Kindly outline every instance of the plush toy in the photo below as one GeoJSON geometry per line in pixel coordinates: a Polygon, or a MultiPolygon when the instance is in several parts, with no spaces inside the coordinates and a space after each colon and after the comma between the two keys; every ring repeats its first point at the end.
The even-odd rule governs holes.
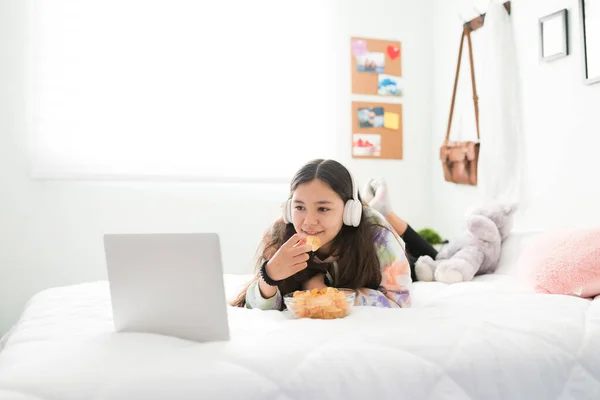
{"type": "Polygon", "coordinates": [[[494,272],[498,264],[500,256],[502,243],[511,230],[513,213],[517,210],[515,204],[489,203],[483,206],[472,209],[467,216],[467,229],[463,234],[451,241],[440,251],[435,260],[428,256],[422,256],[416,261],[415,268],[417,278],[421,281],[430,281],[434,280],[446,283],[454,283],[472,280],[474,276],[494,272]]]}

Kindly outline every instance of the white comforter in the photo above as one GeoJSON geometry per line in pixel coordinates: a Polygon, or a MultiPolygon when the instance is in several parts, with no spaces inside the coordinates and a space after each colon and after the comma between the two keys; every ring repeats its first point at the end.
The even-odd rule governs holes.
{"type": "MultiPolygon", "coordinates": [[[[497,275],[477,278],[472,282],[448,286],[437,283],[416,283],[414,289],[414,307],[410,309],[355,308],[348,318],[333,321],[291,320],[286,313],[230,308],[229,312],[232,340],[226,343],[199,344],[157,335],[113,333],[108,286],[105,282],[50,289],[36,295],[25,309],[20,321],[5,339],[0,354],[0,400],[66,399],[81,400],[179,399],[516,399],[600,399],[600,298],[593,301],[565,296],[537,295],[520,291],[513,286],[509,277],[497,275]]],[[[240,277],[226,276],[228,295],[236,290],[240,277]]]]}

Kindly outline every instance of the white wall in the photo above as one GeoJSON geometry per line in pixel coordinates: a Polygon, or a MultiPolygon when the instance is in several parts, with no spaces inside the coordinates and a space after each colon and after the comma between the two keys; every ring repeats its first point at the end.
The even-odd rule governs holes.
{"type": "MultiPolygon", "coordinates": [[[[253,257],[261,234],[278,214],[280,204],[287,196],[287,185],[220,185],[196,183],[155,182],[137,183],[33,181],[29,179],[26,145],[29,126],[26,109],[28,33],[28,12],[31,2],[20,0],[2,0],[0,4],[0,161],[0,335],[15,322],[27,299],[40,289],[106,278],[101,235],[106,232],[134,232],[216,231],[221,235],[226,273],[251,272],[253,257]]],[[[392,0],[336,0],[339,7],[339,58],[342,68],[332,80],[339,96],[339,125],[337,133],[340,160],[352,169],[361,184],[370,176],[382,176],[388,180],[394,208],[417,228],[431,224],[430,163],[425,155],[431,147],[430,107],[432,96],[432,75],[431,30],[425,22],[431,10],[432,1],[392,0]],[[355,161],[350,159],[350,101],[369,97],[350,97],[349,39],[352,35],[402,40],[403,44],[403,71],[406,81],[404,108],[404,133],[405,159],[401,161],[355,161]]]]}
{"type": "MultiPolygon", "coordinates": [[[[512,15],[517,49],[522,95],[526,152],[526,169],[528,173],[528,205],[517,216],[516,224],[518,228],[529,229],[599,225],[600,183],[596,173],[600,170],[600,158],[597,150],[600,146],[600,121],[598,117],[600,102],[600,84],[586,86],[582,82],[582,49],[578,0],[517,0],[512,2],[512,15]],[[539,32],[538,19],[566,7],[569,13],[570,56],[547,64],[539,60],[539,32]]],[[[473,8],[468,5],[476,3],[481,11],[486,8],[488,1],[434,0],[435,13],[432,21],[434,38],[433,47],[434,75],[433,142],[431,152],[434,227],[450,238],[460,230],[466,209],[477,198],[477,188],[444,183],[437,151],[445,134],[462,22],[458,16],[460,11],[465,18],[472,17],[473,8]]],[[[478,40],[478,31],[473,34],[476,63],[477,59],[477,47],[486,45],[478,40]]],[[[484,139],[486,132],[480,132],[484,139]]]]}

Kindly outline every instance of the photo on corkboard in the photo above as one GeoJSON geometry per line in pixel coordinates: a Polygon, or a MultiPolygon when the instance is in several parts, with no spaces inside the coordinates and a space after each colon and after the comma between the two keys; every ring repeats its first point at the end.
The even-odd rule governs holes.
{"type": "Polygon", "coordinates": [[[358,119],[360,128],[376,128],[383,127],[385,122],[384,117],[384,107],[370,107],[368,108],[359,108],[357,114],[358,119]]]}
{"type": "Polygon", "coordinates": [[[381,154],[381,135],[377,134],[353,134],[353,145],[352,150],[353,156],[370,156],[379,157],[381,154]]]}
{"type": "Polygon", "coordinates": [[[385,54],[376,52],[370,52],[363,55],[356,56],[357,67],[357,71],[361,72],[376,73],[383,73],[385,70],[385,54]]]}
{"type": "Polygon", "coordinates": [[[403,91],[401,87],[400,81],[400,77],[389,75],[383,74],[378,75],[378,94],[384,96],[398,96],[398,97],[403,95],[403,91]]]}

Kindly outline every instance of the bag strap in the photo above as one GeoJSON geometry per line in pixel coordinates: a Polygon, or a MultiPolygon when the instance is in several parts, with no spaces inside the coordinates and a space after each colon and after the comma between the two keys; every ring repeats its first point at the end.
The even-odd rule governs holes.
{"type": "Polygon", "coordinates": [[[465,30],[468,41],[469,47],[470,66],[471,72],[471,76],[473,95],[473,101],[475,114],[477,135],[477,139],[480,140],[479,119],[478,94],[477,94],[475,77],[475,73],[473,55],[472,44],[470,30],[466,29],[465,30]]]}
{"type": "Polygon", "coordinates": [[[469,49],[469,56],[471,72],[471,78],[476,122],[477,136],[478,140],[480,139],[479,122],[479,118],[478,97],[476,89],[474,66],[472,44],[469,28],[465,26],[462,32],[459,51],[454,86],[449,117],[445,141],[448,143],[449,139],[455,104],[458,81],[459,79],[463,48],[465,36],[467,37],[469,49]]]}

